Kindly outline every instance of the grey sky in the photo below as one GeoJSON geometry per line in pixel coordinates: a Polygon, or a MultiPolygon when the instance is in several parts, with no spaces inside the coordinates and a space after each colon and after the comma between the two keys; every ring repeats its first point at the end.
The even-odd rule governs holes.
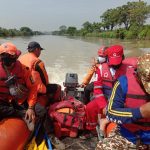
{"type": "MultiPolygon", "coordinates": [[[[23,26],[27,26],[34,30],[47,31],[58,30],[61,25],[72,26],[74,26],[78,28],[81,28],[83,23],[87,21],[92,22],[98,22],[100,21],[100,17],[104,11],[105,11],[110,8],[114,8],[121,5],[125,4],[129,1],[139,1],[137,0],[0,0],[1,9],[0,10],[0,27],[9,28],[16,28],[18,29],[23,26]]],[[[150,4],[150,0],[144,0],[149,4],[150,4]]]]}

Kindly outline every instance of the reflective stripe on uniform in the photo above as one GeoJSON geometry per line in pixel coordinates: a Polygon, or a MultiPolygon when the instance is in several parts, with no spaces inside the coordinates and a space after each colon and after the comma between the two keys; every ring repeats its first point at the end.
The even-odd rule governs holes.
{"type": "Polygon", "coordinates": [[[94,86],[94,89],[103,88],[103,86],[94,86]]]}
{"type": "Polygon", "coordinates": [[[91,100],[99,97],[104,96],[104,94],[98,94],[93,96],[92,95],[91,100]]]}
{"type": "Polygon", "coordinates": [[[117,87],[121,84],[117,81],[115,85],[114,86],[111,96],[109,100],[108,108],[108,112],[113,115],[118,116],[131,117],[132,117],[132,113],[130,112],[122,112],[113,110],[112,107],[115,95],[117,87]]]}

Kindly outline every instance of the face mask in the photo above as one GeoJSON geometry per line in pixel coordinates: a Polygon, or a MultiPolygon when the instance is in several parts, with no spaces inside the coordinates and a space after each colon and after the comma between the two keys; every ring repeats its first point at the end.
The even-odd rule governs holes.
{"type": "Polygon", "coordinates": [[[106,58],[104,57],[98,57],[98,62],[100,63],[104,63],[106,60],[106,58]]]}
{"type": "Polygon", "coordinates": [[[16,62],[16,58],[4,57],[2,58],[1,58],[4,65],[7,66],[11,66],[12,64],[12,63],[16,62]]]}

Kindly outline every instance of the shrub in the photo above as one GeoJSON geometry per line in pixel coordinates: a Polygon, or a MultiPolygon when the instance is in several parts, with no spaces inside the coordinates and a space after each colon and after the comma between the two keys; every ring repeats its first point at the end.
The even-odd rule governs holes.
{"type": "Polygon", "coordinates": [[[134,32],[130,31],[126,31],[125,34],[125,38],[128,39],[132,39],[136,38],[136,36],[134,32]]]}
{"type": "Polygon", "coordinates": [[[150,40],[150,29],[149,29],[146,34],[146,39],[149,40],[150,40]]]}
{"type": "Polygon", "coordinates": [[[144,29],[138,34],[138,38],[141,39],[145,39],[146,38],[147,30],[148,29],[144,29]]]}

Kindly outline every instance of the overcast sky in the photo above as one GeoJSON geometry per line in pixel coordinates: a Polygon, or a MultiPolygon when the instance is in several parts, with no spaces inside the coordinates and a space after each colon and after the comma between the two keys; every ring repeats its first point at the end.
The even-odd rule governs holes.
{"type": "MultiPolygon", "coordinates": [[[[81,28],[83,23],[87,21],[92,22],[90,23],[96,22],[100,22],[100,16],[101,16],[103,12],[110,8],[114,8],[118,6],[121,6],[129,1],[139,1],[137,0],[0,0],[0,27],[3,27],[8,29],[13,28],[20,29],[20,27],[25,26],[29,27],[33,30],[45,31],[49,31],[58,30],[61,25],[72,26],[74,26],[78,28],[78,29],[81,28]]],[[[150,4],[150,0],[144,0],[149,4],[150,4]]]]}

